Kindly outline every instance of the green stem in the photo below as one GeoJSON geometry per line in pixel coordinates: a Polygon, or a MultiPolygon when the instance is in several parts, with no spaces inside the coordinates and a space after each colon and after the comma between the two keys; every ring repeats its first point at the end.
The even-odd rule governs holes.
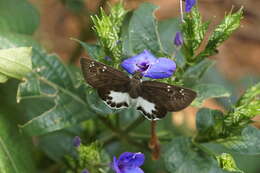
{"type": "Polygon", "coordinates": [[[140,143],[132,139],[126,132],[121,130],[121,129],[114,127],[112,123],[106,118],[100,115],[98,115],[99,121],[100,119],[102,123],[113,132],[114,132],[117,137],[122,140],[126,141],[126,142],[135,146],[139,148],[141,148],[145,150],[150,151],[148,147],[145,144],[141,143],[140,143]]]}
{"type": "Polygon", "coordinates": [[[197,142],[193,139],[192,140],[192,144],[206,153],[211,156],[215,158],[216,158],[217,154],[208,149],[199,143],[197,142]]]}
{"type": "MultiPolygon", "coordinates": [[[[133,138],[143,140],[149,140],[151,136],[147,134],[141,134],[133,133],[128,134],[133,138]]],[[[172,136],[166,135],[168,136],[164,135],[157,134],[159,140],[162,141],[170,141],[174,138],[172,136]]]]}
{"type": "Polygon", "coordinates": [[[127,127],[125,128],[124,132],[127,133],[128,133],[140,125],[145,119],[143,116],[139,116],[138,118],[127,127]]]}

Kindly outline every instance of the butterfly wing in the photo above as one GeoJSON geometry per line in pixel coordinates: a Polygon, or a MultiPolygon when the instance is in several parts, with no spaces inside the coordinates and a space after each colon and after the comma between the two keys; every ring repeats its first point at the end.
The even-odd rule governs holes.
{"type": "Polygon", "coordinates": [[[94,88],[98,90],[97,91],[102,100],[104,100],[106,104],[112,108],[117,108],[128,107],[129,103],[129,94],[128,96],[130,78],[125,74],[122,72],[104,64],[91,59],[81,58],[80,61],[82,72],[86,82],[94,88]]]}
{"type": "MultiPolygon", "coordinates": [[[[151,103],[154,103],[155,105],[154,109],[152,111],[153,115],[149,114],[150,119],[158,119],[163,118],[166,114],[168,112],[174,112],[179,111],[187,107],[196,97],[196,92],[190,89],[182,87],[171,85],[164,83],[152,81],[145,81],[141,83],[141,87],[142,93],[141,91],[140,96],[151,103]]],[[[146,113],[148,113],[144,111],[144,106],[140,106],[142,107],[138,109],[143,109],[142,112],[146,113]]]]}

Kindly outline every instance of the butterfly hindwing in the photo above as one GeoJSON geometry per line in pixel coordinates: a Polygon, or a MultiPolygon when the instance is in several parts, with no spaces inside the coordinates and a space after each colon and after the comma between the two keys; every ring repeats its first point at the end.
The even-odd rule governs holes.
{"type": "Polygon", "coordinates": [[[129,105],[129,99],[128,95],[129,85],[130,80],[128,76],[122,72],[104,64],[91,59],[81,58],[80,61],[83,74],[85,79],[87,83],[97,90],[98,94],[102,100],[104,100],[105,103],[112,108],[119,108],[128,107],[129,105]]]}
{"type": "Polygon", "coordinates": [[[156,105],[155,110],[153,110],[156,117],[157,118],[161,118],[165,116],[167,112],[172,112],[179,111],[185,108],[194,100],[196,96],[196,92],[193,91],[193,90],[182,87],[171,85],[164,83],[152,81],[145,81],[141,83],[141,85],[142,93],[140,93],[141,97],[156,105]]]}

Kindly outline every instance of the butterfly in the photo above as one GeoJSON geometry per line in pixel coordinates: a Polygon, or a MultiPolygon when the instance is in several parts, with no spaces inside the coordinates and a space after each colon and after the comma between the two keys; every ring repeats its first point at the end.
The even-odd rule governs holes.
{"type": "Polygon", "coordinates": [[[155,81],[142,81],[142,77],[141,73],[136,72],[131,78],[123,72],[109,66],[100,62],[87,58],[81,58],[80,61],[82,71],[85,81],[91,86],[96,89],[99,96],[110,108],[116,109],[127,108],[133,105],[138,111],[142,112],[145,117],[150,120],[157,120],[163,118],[169,112],[174,112],[179,111],[187,107],[196,97],[196,92],[190,89],[182,87],[155,81]]]}

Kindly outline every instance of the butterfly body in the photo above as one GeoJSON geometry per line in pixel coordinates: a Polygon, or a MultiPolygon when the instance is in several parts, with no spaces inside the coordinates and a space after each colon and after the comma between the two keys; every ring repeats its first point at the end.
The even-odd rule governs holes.
{"type": "Polygon", "coordinates": [[[116,109],[126,108],[131,106],[135,107],[138,111],[142,112],[147,119],[152,120],[157,120],[164,117],[167,112],[178,111],[185,108],[193,101],[196,96],[196,92],[189,89],[164,83],[153,81],[142,81],[141,78],[142,78],[141,74],[137,72],[132,78],[128,77],[125,73],[108,66],[102,63],[89,59],[82,58],[81,61],[82,72],[87,83],[97,90],[98,94],[103,101],[110,107],[116,109]]]}

